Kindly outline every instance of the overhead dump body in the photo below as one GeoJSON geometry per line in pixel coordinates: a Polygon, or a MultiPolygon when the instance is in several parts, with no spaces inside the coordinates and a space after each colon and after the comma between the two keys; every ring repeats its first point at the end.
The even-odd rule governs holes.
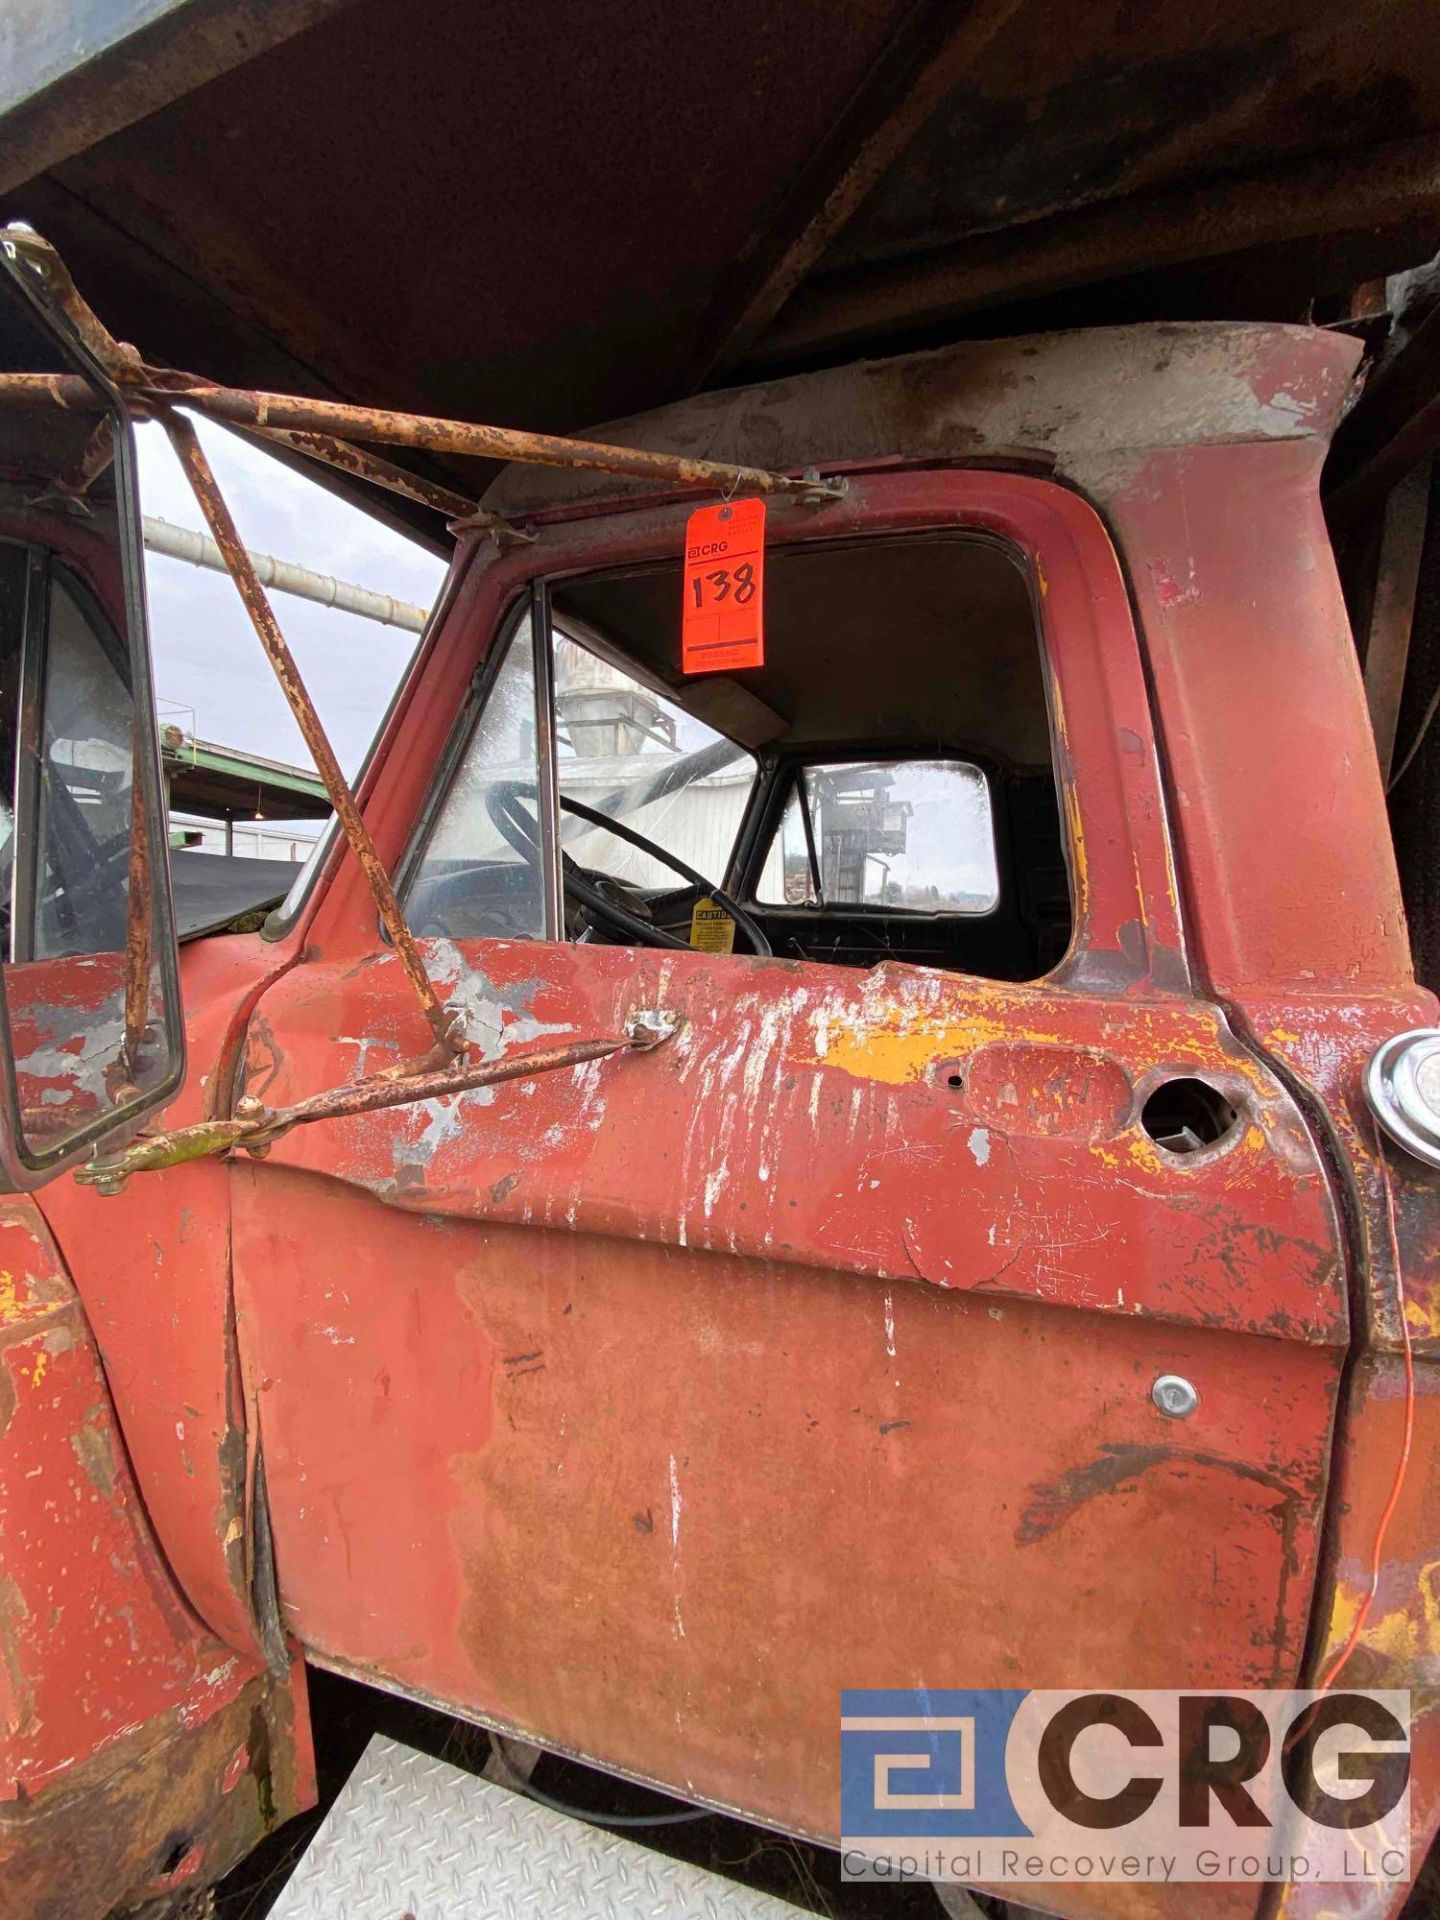
{"type": "MultiPolygon", "coordinates": [[[[1261,16],[1240,0],[1205,9],[1046,9],[1016,0],[851,0],[819,11],[798,0],[740,13],[683,0],[663,17],[627,8],[586,23],[559,0],[502,0],[478,13],[460,0],[434,0],[421,16],[392,0],[323,0],[275,5],[67,0],[43,9],[42,53],[13,63],[0,102],[0,216],[28,218],[58,245],[82,285],[103,290],[107,321],[151,357],[231,383],[564,433],[762,375],[970,337],[1160,319],[1352,320],[1372,276],[1420,263],[1440,247],[1440,16],[1417,0],[1373,8],[1361,34],[1349,9],[1287,1],[1261,16]]],[[[474,494],[486,479],[481,462],[400,449],[399,462],[474,494]]],[[[440,514],[384,496],[385,509],[438,536],[440,514]]]]}
{"type": "MultiPolygon", "coordinates": [[[[1353,390],[1359,347],[1346,336],[1303,327],[1164,323],[999,341],[980,341],[706,394],[596,430],[618,446],[666,447],[680,456],[724,461],[759,456],[777,468],[865,469],[904,459],[948,464],[968,460],[1044,467],[1105,499],[1149,450],[1302,438],[1326,444],[1353,390]]],[[[484,496],[488,510],[521,518],[570,508],[601,495],[613,498],[637,483],[573,471],[510,465],[484,496]]]]}

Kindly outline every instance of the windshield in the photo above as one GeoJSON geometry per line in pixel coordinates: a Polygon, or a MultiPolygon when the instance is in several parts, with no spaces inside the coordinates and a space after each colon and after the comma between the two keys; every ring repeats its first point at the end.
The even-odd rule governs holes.
{"type": "MultiPolygon", "coordinates": [[[[723,878],[756,776],[756,762],[745,749],[680,709],[648,687],[557,631],[554,638],[558,779],[561,794],[632,827],[714,881],[723,878]]],[[[682,884],[677,875],[651,856],[584,821],[568,816],[561,827],[565,852],[582,866],[645,889],[673,888],[682,884]]]]}

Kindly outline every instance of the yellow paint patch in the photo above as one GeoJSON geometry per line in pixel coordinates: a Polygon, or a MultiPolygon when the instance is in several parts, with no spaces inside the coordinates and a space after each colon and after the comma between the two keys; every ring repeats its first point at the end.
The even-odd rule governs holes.
{"type": "Polygon", "coordinates": [[[835,1067],[860,1079],[897,1086],[922,1080],[939,1059],[966,1056],[991,1043],[1047,1044],[1061,1042],[1058,1032],[1028,1025],[1013,1003],[1008,1003],[1003,1014],[976,1012],[958,1015],[932,1010],[917,1010],[902,1003],[870,1015],[856,1014],[825,1023],[825,1037],[814,1052],[803,1057],[807,1063],[835,1067]]]}
{"type": "Polygon", "coordinates": [[[845,1026],[832,1030],[825,1053],[814,1057],[818,1064],[833,1066],[862,1079],[895,1085],[921,1080],[939,1055],[962,1056],[988,1043],[1014,1037],[1011,1023],[980,1014],[957,1022],[922,1016],[917,1020],[897,1011],[895,1025],[845,1026]]]}
{"type": "Polygon", "coordinates": [[[12,1273],[7,1269],[0,1269],[0,1325],[21,1318],[22,1310],[18,1285],[12,1273]]]}
{"type": "Polygon", "coordinates": [[[1132,869],[1135,886],[1135,896],[1138,916],[1143,927],[1149,932],[1149,922],[1146,904],[1146,892],[1141,873],[1138,854],[1132,850],[1132,869]]]}
{"type": "Polygon", "coordinates": [[[1267,1037],[1269,1043],[1273,1045],[1296,1045],[1300,1044],[1301,1035],[1283,1027],[1277,1027],[1270,1030],[1267,1037]]]}
{"type": "MultiPolygon", "coordinates": [[[[1062,773],[1060,784],[1069,835],[1074,897],[1073,907],[1077,921],[1083,917],[1088,899],[1088,865],[1083,825],[1073,782],[1062,773]]],[[[1067,717],[1059,687],[1056,683],[1052,688],[1052,701],[1055,730],[1064,751],[1064,761],[1069,762],[1069,741],[1067,717]]]]}
{"type": "MultiPolygon", "coordinates": [[[[1385,1685],[1428,1684],[1440,1649],[1440,1559],[1421,1566],[1414,1584],[1412,1603],[1369,1618],[1360,1636],[1359,1645],[1383,1657],[1389,1666],[1385,1685]]],[[[1363,1601],[1363,1592],[1343,1582],[1337,1584],[1329,1627],[1327,1657],[1336,1653],[1349,1637],[1363,1601]]]]}
{"type": "Polygon", "coordinates": [[[1224,1060],[1227,1071],[1238,1075],[1251,1084],[1264,1099],[1271,1099],[1274,1091],[1274,1080],[1270,1072],[1257,1061],[1245,1055],[1234,1055],[1224,1060]]]}
{"type": "Polygon", "coordinates": [[[1247,1128],[1244,1144],[1251,1152],[1263,1152],[1266,1147],[1266,1138],[1262,1129],[1257,1125],[1253,1124],[1247,1128]]]}
{"type": "Polygon", "coordinates": [[[1327,1659],[1333,1656],[1345,1643],[1353,1629],[1363,1598],[1362,1593],[1343,1581],[1337,1581],[1332,1607],[1325,1652],[1327,1659]]]}
{"type": "Polygon", "coordinates": [[[1073,786],[1066,782],[1064,788],[1064,801],[1070,836],[1074,871],[1073,875],[1077,902],[1077,916],[1081,909],[1080,905],[1088,896],[1088,859],[1081,814],[1073,786]]]}
{"type": "Polygon", "coordinates": [[[49,1369],[50,1359],[49,1355],[43,1348],[37,1352],[33,1364],[28,1370],[22,1369],[26,1373],[32,1387],[39,1387],[49,1369]]]}
{"type": "Polygon", "coordinates": [[[1423,1301],[1415,1298],[1412,1292],[1407,1291],[1405,1302],[1406,1321],[1412,1333],[1426,1339],[1440,1339],[1440,1300],[1434,1299],[1423,1301]]]}
{"type": "Polygon", "coordinates": [[[1132,1162],[1147,1171],[1158,1174],[1164,1172],[1165,1166],[1155,1145],[1145,1137],[1137,1135],[1130,1138],[1126,1143],[1126,1150],[1132,1162]]]}

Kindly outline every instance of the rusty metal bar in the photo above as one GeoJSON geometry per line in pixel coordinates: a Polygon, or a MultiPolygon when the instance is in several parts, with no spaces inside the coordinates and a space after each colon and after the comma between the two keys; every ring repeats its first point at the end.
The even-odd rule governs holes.
{"type": "MultiPolygon", "coordinates": [[[[263,439],[318,460],[443,513],[449,519],[471,519],[481,511],[472,498],[406,470],[378,455],[327,433],[302,432],[276,426],[252,427],[249,431],[263,439]]],[[[147,387],[177,399],[209,389],[213,384],[201,377],[177,370],[146,365],[142,376],[147,387]]],[[[483,516],[499,527],[509,527],[498,515],[483,516]]]]}
{"type": "MultiPolygon", "coordinates": [[[[299,432],[278,428],[260,430],[264,439],[296,451],[443,513],[449,520],[474,518],[481,511],[469,497],[409,472],[382,457],[329,434],[299,432]]],[[[501,529],[509,526],[500,515],[484,515],[485,521],[501,529]]]]}
{"type": "Polygon", "coordinates": [[[99,414],[108,409],[108,403],[102,394],[81,375],[50,373],[11,373],[0,374],[0,404],[10,407],[41,408],[57,405],[66,410],[99,414]]]}
{"type": "Polygon", "coordinates": [[[89,490],[109,469],[114,459],[115,439],[114,420],[108,412],[97,421],[81,451],[69,468],[53,482],[54,491],[68,499],[82,500],[89,490]]]}
{"type": "Polygon", "coordinates": [[[458,1051],[454,1018],[442,1007],[389,879],[243,543],[191,423],[167,408],[161,414],[162,422],[231,573],[245,607],[298,724],[347,840],[361,865],[383,923],[419,1001],[439,1047],[448,1056],[458,1051]]]}
{"type": "MultiPolygon", "coordinates": [[[[287,448],[430,508],[453,521],[518,541],[525,538],[506,517],[483,510],[468,496],[405,470],[374,452],[328,434],[303,432],[274,427],[247,429],[254,439],[287,448]]],[[[100,411],[107,403],[81,375],[0,373],[0,407],[40,408],[55,405],[75,412],[100,411]]],[[[170,376],[146,368],[146,392],[185,400],[192,376],[170,376]]],[[[142,415],[149,411],[133,379],[126,377],[119,382],[142,415]]]]}
{"type": "Polygon", "coordinates": [[[114,378],[140,370],[141,359],[135,347],[116,341],[77,289],[66,266],[55,248],[32,229],[13,225],[4,229],[3,237],[7,247],[24,258],[43,280],[48,297],[61,309],[82,345],[114,378]]]}
{"type": "Polygon", "coordinates": [[[146,367],[135,348],[115,341],[79,293],[54,248],[31,231],[8,228],[5,237],[37,267],[80,339],[120,385],[147,402],[170,406],[179,400],[207,417],[257,433],[280,431],[400,446],[469,457],[607,473],[672,486],[793,496],[809,501],[843,497],[845,483],[784,475],[763,469],[565,437],[275,393],[241,390],[203,382],[197,376],[146,367]]]}
{"type": "MultiPolygon", "coordinates": [[[[809,500],[842,497],[843,485],[774,473],[767,470],[526,431],[278,394],[212,386],[184,387],[183,404],[222,423],[262,432],[277,428],[486,459],[616,474],[666,485],[796,496],[809,500]]],[[[135,389],[148,399],[173,397],[139,380],[135,389]]]]}
{"type": "Polygon", "coordinates": [[[462,1093],[580,1065],[624,1051],[648,1052],[674,1036],[682,1023],[677,1014],[649,1008],[632,1016],[623,1035],[523,1052],[471,1066],[459,1065],[402,1078],[381,1074],[323,1092],[286,1108],[270,1109],[252,1095],[240,1098],[233,1119],[208,1121],[142,1138],[111,1159],[95,1161],[76,1171],[77,1182],[96,1186],[102,1194],[118,1194],[131,1174],[162,1169],[241,1148],[260,1158],[292,1127],[353,1116],[462,1093]]]}
{"type": "Polygon", "coordinates": [[[330,1089],[285,1109],[267,1110],[259,1103],[247,1113],[243,1099],[237,1106],[237,1118],[258,1121],[263,1144],[296,1126],[383,1110],[393,1106],[442,1097],[583,1064],[633,1047],[627,1035],[571,1043],[458,1070],[444,1069],[397,1079],[372,1078],[354,1084],[330,1089]]]}

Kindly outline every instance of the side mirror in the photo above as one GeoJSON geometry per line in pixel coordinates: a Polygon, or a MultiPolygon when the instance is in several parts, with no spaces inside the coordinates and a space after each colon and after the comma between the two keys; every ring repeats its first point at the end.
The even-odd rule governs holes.
{"type": "Polygon", "coordinates": [[[133,434],[119,394],[48,295],[44,273],[14,229],[0,232],[0,375],[82,376],[95,396],[93,408],[55,405],[40,381],[0,381],[0,1191],[34,1189],[100,1143],[113,1150],[178,1087],[185,1066],[168,864],[168,833],[146,630],[143,554],[133,434]]]}

